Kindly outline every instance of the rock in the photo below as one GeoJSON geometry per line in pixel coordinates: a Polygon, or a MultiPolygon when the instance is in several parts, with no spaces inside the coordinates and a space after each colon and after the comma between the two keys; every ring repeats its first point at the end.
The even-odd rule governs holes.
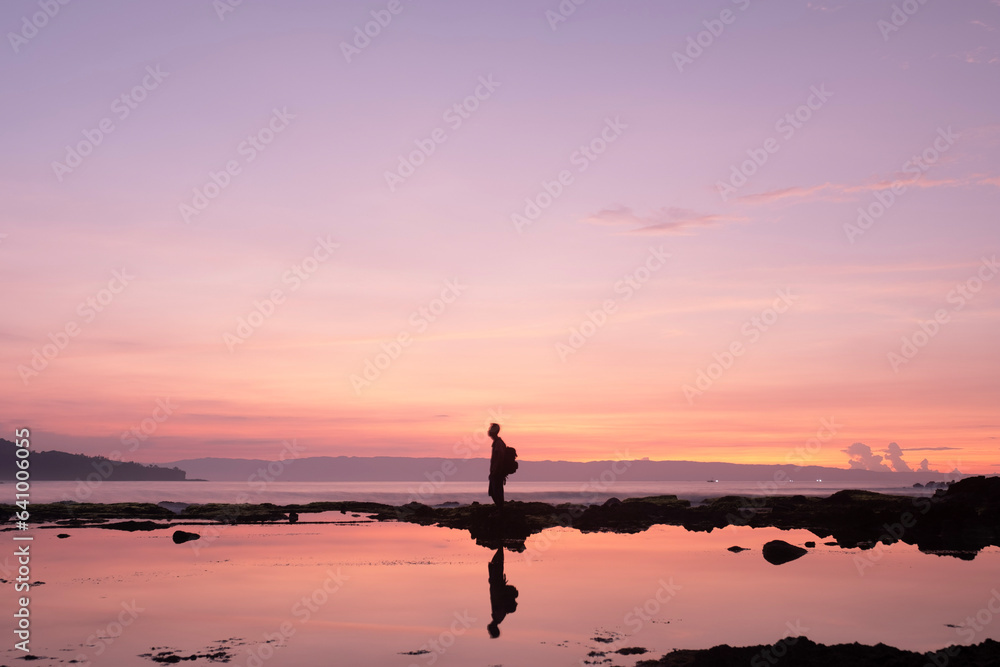
{"type": "Polygon", "coordinates": [[[982,644],[952,646],[924,654],[916,653],[885,645],[839,644],[829,646],[815,643],[805,637],[787,637],[772,645],[763,645],[734,647],[723,645],[697,650],[676,650],[658,659],[636,662],[636,667],[742,667],[758,664],[837,666],[846,665],[853,667],[883,667],[890,664],[896,667],[922,667],[933,664],[946,664],[950,667],[968,667],[997,664],[997,658],[1000,654],[1000,643],[987,638],[982,644]],[[781,659],[772,658],[781,655],[781,659]]]}
{"type": "Polygon", "coordinates": [[[839,543],[835,541],[827,541],[829,542],[824,542],[824,545],[829,546],[839,546],[839,543]]]}
{"type": "Polygon", "coordinates": [[[191,504],[188,503],[169,501],[162,501],[156,504],[161,507],[177,514],[179,514],[186,508],[191,504]]]}
{"type": "Polygon", "coordinates": [[[161,529],[169,527],[167,524],[162,524],[151,521],[136,521],[130,520],[111,523],[107,523],[99,526],[100,528],[132,532],[137,531],[147,531],[161,529]]]}
{"type": "Polygon", "coordinates": [[[765,544],[762,551],[765,559],[770,563],[775,565],[779,565],[787,563],[797,559],[806,554],[807,550],[780,540],[774,540],[765,544]]]}
{"type": "Polygon", "coordinates": [[[71,536],[70,535],[65,533],[64,533],[57,534],[56,538],[63,539],[68,538],[71,536]]]}
{"type": "Polygon", "coordinates": [[[176,530],[173,534],[172,539],[175,544],[181,544],[190,541],[200,539],[200,535],[196,533],[193,533],[181,530],[176,530]]]}
{"type": "Polygon", "coordinates": [[[613,507],[617,505],[620,505],[622,501],[616,497],[609,497],[602,505],[602,507],[613,507]]]}
{"type": "Polygon", "coordinates": [[[813,541],[806,541],[803,545],[807,548],[815,548],[817,544],[813,541]]]}
{"type": "Polygon", "coordinates": [[[299,520],[299,516],[298,513],[294,512],[289,512],[288,516],[288,520],[290,524],[294,524],[295,523],[299,520]]]}
{"type": "Polygon", "coordinates": [[[921,483],[918,482],[913,484],[913,488],[922,488],[925,486],[921,483]]]}
{"type": "Polygon", "coordinates": [[[735,553],[737,553],[748,550],[750,549],[739,546],[731,546],[726,550],[735,553]]]}

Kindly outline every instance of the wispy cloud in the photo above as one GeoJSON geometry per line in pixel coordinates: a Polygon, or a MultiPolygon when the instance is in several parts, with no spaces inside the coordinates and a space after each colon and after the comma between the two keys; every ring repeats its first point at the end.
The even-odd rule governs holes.
{"type": "Polygon", "coordinates": [[[769,203],[788,199],[793,200],[797,199],[815,201],[825,200],[830,201],[845,201],[849,199],[843,192],[844,186],[827,183],[820,185],[807,187],[795,186],[741,196],[739,200],[753,204],[769,203]]]}
{"type": "Polygon", "coordinates": [[[923,189],[958,187],[977,185],[992,185],[1000,188],[1000,176],[988,176],[984,174],[976,174],[963,178],[946,178],[934,179],[909,175],[890,179],[886,178],[863,184],[854,185],[833,183],[811,186],[794,186],[741,196],[738,200],[751,204],[765,204],[785,200],[796,201],[830,201],[839,202],[850,201],[868,193],[888,190],[895,186],[915,187],[923,189]]]}
{"type": "Polygon", "coordinates": [[[693,235],[699,229],[718,226],[731,223],[745,221],[742,217],[726,215],[700,213],[692,210],[673,207],[665,207],[646,215],[636,214],[630,207],[619,206],[604,209],[584,219],[584,221],[593,224],[621,227],[630,227],[623,233],[639,235],[693,235]]]}
{"type": "Polygon", "coordinates": [[[919,451],[935,451],[958,450],[963,449],[959,447],[939,446],[941,447],[908,447],[903,450],[904,452],[919,451]]]}
{"type": "MultiPolygon", "coordinates": [[[[997,64],[1000,60],[996,50],[988,48],[983,45],[975,49],[951,55],[951,57],[970,64],[997,64]]],[[[995,29],[983,23],[976,21],[975,23],[980,25],[991,32],[995,32],[995,29]]]]}
{"type": "Polygon", "coordinates": [[[809,2],[807,5],[808,8],[813,10],[826,13],[830,13],[838,11],[844,8],[844,5],[840,5],[832,6],[824,3],[814,2],[809,2]]]}

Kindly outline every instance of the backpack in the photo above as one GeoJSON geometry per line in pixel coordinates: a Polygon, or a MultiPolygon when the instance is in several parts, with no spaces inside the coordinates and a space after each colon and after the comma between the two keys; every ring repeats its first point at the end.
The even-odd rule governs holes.
{"type": "Polygon", "coordinates": [[[517,452],[513,447],[505,446],[501,468],[501,473],[505,476],[510,475],[516,472],[519,466],[517,459],[517,452]]]}

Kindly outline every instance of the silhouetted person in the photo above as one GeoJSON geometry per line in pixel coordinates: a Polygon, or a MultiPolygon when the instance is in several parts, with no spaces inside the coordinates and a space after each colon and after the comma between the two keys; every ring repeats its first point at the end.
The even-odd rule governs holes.
{"type": "Polygon", "coordinates": [[[499,625],[508,614],[516,611],[518,591],[514,586],[508,584],[504,572],[504,548],[500,547],[488,566],[489,576],[490,599],[492,612],[492,621],[487,627],[490,637],[497,638],[500,634],[499,625]]]}
{"type": "Polygon", "coordinates": [[[504,487],[506,480],[506,476],[503,471],[506,445],[499,436],[500,426],[494,423],[489,426],[488,434],[492,440],[492,451],[490,463],[488,493],[498,508],[502,508],[504,503],[504,487]]]}

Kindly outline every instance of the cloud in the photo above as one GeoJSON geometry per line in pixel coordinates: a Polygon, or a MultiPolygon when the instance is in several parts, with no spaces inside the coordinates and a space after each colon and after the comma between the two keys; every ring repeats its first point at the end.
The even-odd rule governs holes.
{"type": "Polygon", "coordinates": [[[820,185],[808,187],[795,186],[754,194],[742,195],[739,199],[748,203],[768,203],[788,199],[805,199],[813,201],[847,201],[851,198],[846,196],[846,186],[828,183],[820,185]]]}
{"type": "Polygon", "coordinates": [[[851,469],[880,471],[885,472],[889,472],[892,470],[882,462],[884,457],[872,453],[871,448],[863,443],[855,442],[843,451],[850,456],[849,465],[851,469]]]}
{"type": "Polygon", "coordinates": [[[840,10],[844,8],[844,5],[831,6],[821,3],[808,2],[807,7],[815,11],[826,12],[826,13],[835,12],[840,10]]]}
{"type": "MultiPolygon", "coordinates": [[[[976,172],[960,178],[930,178],[924,173],[916,175],[911,172],[899,171],[893,174],[854,185],[843,183],[824,183],[820,185],[804,186],[798,185],[739,196],[739,200],[748,204],[768,204],[781,201],[806,201],[811,202],[822,201],[839,202],[854,201],[872,192],[882,192],[896,186],[914,187],[923,189],[967,187],[977,185],[990,185],[1000,188],[1000,177],[976,172]]],[[[998,130],[998,126],[986,126],[964,131],[963,135],[994,138],[998,130]]],[[[956,160],[955,156],[945,153],[940,156],[934,165],[947,164],[956,160]]]]}
{"type": "MultiPolygon", "coordinates": [[[[916,187],[923,189],[946,187],[958,187],[970,185],[989,185],[1000,186],[1000,177],[986,177],[977,174],[964,179],[953,178],[931,179],[924,176],[915,176],[899,173],[890,179],[883,178],[879,180],[857,185],[830,183],[807,187],[795,186],[740,196],[738,200],[752,204],[764,204],[784,200],[844,202],[858,200],[858,195],[889,190],[895,186],[916,187]]],[[[945,155],[937,163],[944,162],[945,155]]]]}
{"type": "MultiPolygon", "coordinates": [[[[995,64],[1000,62],[1000,58],[995,50],[982,46],[972,50],[950,56],[969,64],[995,64]]],[[[992,32],[996,30],[982,22],[974,21],[973,23],[981,26],[992,32]]]]}
{"type": "Polygon", "coordinates": [[[939,446],[941,447],[925,447],[907,448],[905,451],[909,452],[914,451],[936,451],[959,450],[963,449],[959,447],[939,446]]]}
{"type": "Polygon", "coordinates": [[[673,207],[662,208],[646,216],[638,215],[630,207],[619,206],[604,209],[584,219],[587,223],[608,226],[631,227],[625,234],[646,235],[693,235],[696,230],[703,228],[714,227],[729,223],[745,221],[745,218],[725,215],[699,213],[691,210],[673,207]]]}
{"type": "Polygon", "coordinates": [[[857,441],[842,451],[850,456],[849,467],[852,469],[888,472],[937,472],[930,469],[928,459],[923,459],[915,471],[903,458],[904,451],[935,451],[961,449],[954,447],[935,447],[909,448],[904,450],[895,442],[890,442],[885,451],[884,455],[875,454],[869,446],[857,441]]]}
{"type": "Polygon", "coordinates": [[[903,460],[903,451],[896,442],[890,442],[887,450],[886,459],[889,463],[895,472],[913,472],[912,468],[903,460]]]}

